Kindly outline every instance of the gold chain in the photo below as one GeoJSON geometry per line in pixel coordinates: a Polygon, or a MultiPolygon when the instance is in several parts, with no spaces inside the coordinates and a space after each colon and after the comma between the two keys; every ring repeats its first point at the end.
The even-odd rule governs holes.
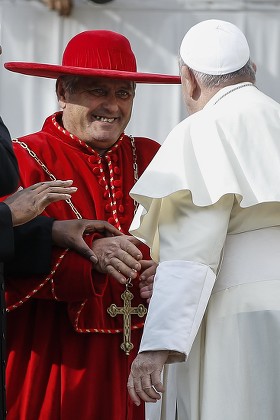
{"type": "MultiPolygon", "coordinates": [[[[17,139],[13,139],[13,143],[18,143],[22,148],[26,149],[29,154],[39,165],[50,178],[50,179],[54,181],[58,179],[49,171],[49,170],[46,166],[39,158],[34,151],[29,148],[26,143],[22,142],[17,139]]],[[[135,140],[133,136],[129,136],[131,144],[133,156],[133,163],[134,181],[136,182],[138,179],[138,173],[137,154],[135,142],[135,140]]],[[[74,213],[77,218],[78,219],[82,219],[82,216],[72,202],[71,199],[67,199],[66,202],[70,207],[74,213]]],[[[135,215],[138,205],[134,199],[134,213],[135,215]]]]}
{"type": "MultiPolygon", "coordinates": [[[[131,142],[132,151],[133,155],[133,166],[134,178],[134,182],[136,183],[139,177],[138,167],[137,160],[137,152],[136,148],[135,141],[134,137],[130,135],[129,137],[131,142]]],[[[136,212],[139,204],[140,203],[137,203],[134,199],[134,216],[136,212]]]]}
{"type": "MultiPolygon", "coordinates": [[[[132,293],[127,289],[132,286],[132,281],[130,277],[126,280],[128,280],[125,291],[121,296],[124,301],[124,308],[118,308],[114,303],[106,310],[111,316],[115,316],[119,313],[122,313],[124,317],[124,324],[123,329],[124,341],[121,345],[121,348],[125,351],[126,355],[129,355],[131,349],[134,347],[130,340],[131,338],[131,314],[136,314],[140,317],[142,317],[146,314],[147,310],[142,304],[137,307],[131,307],[131,301],[134,297],[132,293]],[[110,313],[115,307],[115,311],[111,312],[110,313]]],[[[46,166],[38,157],[35,152],[28,147],[26,143],[22,142],[17,139],[14,139],[13,142],[18,143],[22,148],[26,149],[29,154],[39,165],[50,178],[52,180],[56,180],[56,177],[50,172],[46,166]]],[[[135,140],[132,136],[129,136],[131,144],[133,156],[133,163],[134,181],[136,182],[138,179],[137,150],[136,149],[135,140]]],[[[66,201],[78,219],[81,219],[82,217],[71,201],[70,199],[66,200],[66,201]]],[[[137,208],[137,204],[134,200],[134,215],[137,208]]]]}

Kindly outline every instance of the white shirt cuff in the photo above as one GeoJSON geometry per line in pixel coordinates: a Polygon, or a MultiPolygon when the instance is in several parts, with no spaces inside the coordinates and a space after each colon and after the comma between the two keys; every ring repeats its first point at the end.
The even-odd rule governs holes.
{"type": "Polygon", "coordinates": [[[215,282],[216,277],[213,271],[206,265],[190,261],[167,261],[159,264],[155,278],[153,294],[149,307],[139,352],[147,351],[166,350],[170,350],[170,355],[168,363],[183,361],[187,358],[200,325],[215,282]]]}

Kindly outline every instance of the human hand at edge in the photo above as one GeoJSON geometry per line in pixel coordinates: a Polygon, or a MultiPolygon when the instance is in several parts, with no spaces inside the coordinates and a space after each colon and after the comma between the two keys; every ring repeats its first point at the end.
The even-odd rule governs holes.
{"type": "Polygon", "coordinates": [[[14,193],[4,200],[4,203],[9,206],[12,216],[12,221],[14,227],[25,223],[31,220],[43,212],[48,205],[57,201],[70,199],[72,194],[77,191],[77,187],[72,187],[73,181],[69,180],[64,181],[56,180],[57,181],[39,182],[27,188],[21,189],[14,193]]]}
{"type": "Polygon", "coordinates": [[[72,220],[55,220],[52,229],[52,238],[55,245],[64,248],[69,248],[74,250],[86,258],[91,260],[95,265],[98,261],[97,257],[90,247],[85,243],[83,236],[90,233],[97,232],[106,237],[119,236],[123,235],[120,231],[106,221],[81,219],[76,219],[72,220]]]}
{"type": "Polygon", "coordinates": [[[50,9],[48,10],[53,10],[57,12],[61,16],[69,16],[71,13],[73,8],[73,4],[72,0],[42,0],[42,2],[50,9]]]}

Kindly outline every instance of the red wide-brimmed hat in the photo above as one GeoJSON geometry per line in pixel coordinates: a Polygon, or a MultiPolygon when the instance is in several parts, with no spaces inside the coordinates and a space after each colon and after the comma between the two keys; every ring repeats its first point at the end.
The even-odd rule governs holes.
{"type": "Polygon", "coordinates": [[[51,78],[57,78],[62,75],[72,75],[94,77],[100,77],[129,80],[141,83],[153,83],[176,84],[181,83],[180,77],[171,75],[137,72],[136,60],[130,44],[127,38],[120,34],[112,31],[104,30],[93,30],[80,33],[71,39],[65,49],[62,60],[62,65],[57,65],[27,62],[8,62],[4,64],[5,68],[11,71],[28,75],[51,78]]]}

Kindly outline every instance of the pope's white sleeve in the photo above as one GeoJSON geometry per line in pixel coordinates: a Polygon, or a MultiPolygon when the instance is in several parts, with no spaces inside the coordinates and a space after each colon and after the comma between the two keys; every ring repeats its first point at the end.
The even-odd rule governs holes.
{"type": "Polygon", "coordinates": [[[227,233],[229,219],[234,199],[232,195],[223,196],[217,203],[211,206],[203,207],[194,206],[187,191],[181,191],[163,199],[158,224],[160,250],[160,261],[155,278],[153,295],[150,303],[139,352],[151,350],[170,350],[170,356],[168,363],[185,360],[188,355],[200,325],[215,281],[221,253],[227,233]]]}

